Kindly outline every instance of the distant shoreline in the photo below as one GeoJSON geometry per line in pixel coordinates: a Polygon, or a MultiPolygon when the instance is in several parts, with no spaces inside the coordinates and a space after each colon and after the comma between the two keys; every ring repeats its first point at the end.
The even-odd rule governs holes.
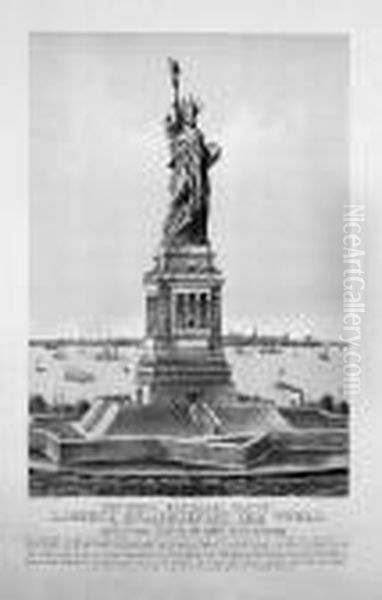
{"type": "MultiPolygon", "coordinates": [[[[224,346],[244,347],[248,346],[253,347],[259,346],[304,347],[322,347],[326,346],[344,348],[346,343],[338,339],[323,340],[307,336],[303,338],[291,338],[287,336],[260,336],[248,336],[236,334],[228,334],[222,337],[224,346]]],[[[84,337],[80,338],[44,337],[39,338],[31,337],[28,341],[28,345],[34,347],[40,346],[53,349],[59,346],[97,346],[101,345],[120,346],[137,346],[143,342],[143,337],[108,337],[90,338],[84,337]]]]}

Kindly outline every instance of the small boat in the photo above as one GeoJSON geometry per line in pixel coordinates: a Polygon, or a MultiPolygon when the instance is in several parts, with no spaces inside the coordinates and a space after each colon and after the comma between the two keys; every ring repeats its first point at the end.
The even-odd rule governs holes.
{"type": "Polygon", "coordinates": [[[58,348],[53,354],[52,356],[57,360],[64,360],[67,358],[67,354],[66,353],[62,348],[58,348]]]}
{"type": "Polygon", "coordinates": [[[318,358],[323,361],[330,361],[330,357],[328,349],[325,349],[318,353],[318,358]]]}
{"type": "Polygon", "coordinates": [[[110,344],[108,344],[103,347],[97,354],[96,352],[95,359],[98,360],[111,361],[115,361],[119,359],[119,354],[118,347],[114,345],[110,344]]]}
{"type": "Polygon", "coordinates": [[[64,376],[65,381],[73,382],[78,383],[89,383],[95,381],[95,375],[89,371],[85,371],[75,367],[65,369],[64,376]]]}
{"type": "Polygon", "coordinates": [[[282,353],[282,349],[277,346],[273,345],[268,345],[270,346],[263,346],[259,348],[259,353],[264,354],[278,354],[282,353]]]}

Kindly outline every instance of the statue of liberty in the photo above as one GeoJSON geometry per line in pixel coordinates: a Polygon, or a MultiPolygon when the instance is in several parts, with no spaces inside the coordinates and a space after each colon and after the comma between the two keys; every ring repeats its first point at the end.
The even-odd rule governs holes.
{"type": "Polygon", "coordinates": [[[164,242],[166,246],[174,245],[178,246],[186,244],[200,245],[208,243],[208,221],[210,190],[209,170],[218,159],[221,151],[217,144],[205,141],[203,133],[198,127],[197,121],[200,110],[200,105],[192,95],[180,97],[179,90],[180,68],[177,61],[169,59],[171,79],[174,95],[171,111],[167,116],[165,124],[170,150],[170,161],[168,166],[171,170],[169,190],[171,195],[171,203],[164,227],[164,242]]]}

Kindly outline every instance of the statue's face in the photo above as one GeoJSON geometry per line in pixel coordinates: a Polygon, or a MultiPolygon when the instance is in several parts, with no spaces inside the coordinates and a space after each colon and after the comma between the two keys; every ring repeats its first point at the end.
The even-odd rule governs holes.
{"type": "Polygon", "coordinates": [[[197,114],[198,113],[196,105],[192,99],[190,99],[183,102],[183,114],[184,122],[188,125],[192,127],[196,126],[197,114]]]}

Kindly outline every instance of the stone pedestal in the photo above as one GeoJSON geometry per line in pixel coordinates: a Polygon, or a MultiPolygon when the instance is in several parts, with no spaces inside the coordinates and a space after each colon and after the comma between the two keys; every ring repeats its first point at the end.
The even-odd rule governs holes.
{"type": "Polygon", "coordinates": [[[233,401],[235,395],[230,368],[225,357],[222,342],[221,319],[221,292],[224,278],[214,264],[214,255],[209,245],[183,245],[178,247],[163,248],[156,258],[154,268],[145,274],[144,280],[146,299],[146,335],[142,356],[138,366],[137,379],[138,385],[137,398],[139,402],[146,403],[161,402],[181,407],[206,403],[210,406],[233,401]]]}

